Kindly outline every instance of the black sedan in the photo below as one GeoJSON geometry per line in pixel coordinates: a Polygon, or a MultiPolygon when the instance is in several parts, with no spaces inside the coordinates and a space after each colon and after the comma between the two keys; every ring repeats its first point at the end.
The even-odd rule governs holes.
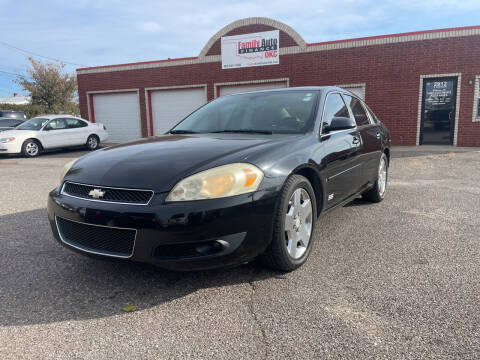
{"type": "Polygon", "coordinates": [[[149,263],[172,269],[187,270],[211,268],[248,262],[258,257],[268,266],[284,271],[291,271],[302,265],[311,253],[316,218],[361,196],[368,201],[379,202],[385,197],[390,150],[390,137],[387,129],[358,97],[344,89],[333,87],[303,87],[254,92],[221,97],[196,110],[166,134],[99,150],[66,165],[60,185],[50,193],[48,203],[49,218],[55,238],[67,248],[96,257],[114,257],[149,263]]]}

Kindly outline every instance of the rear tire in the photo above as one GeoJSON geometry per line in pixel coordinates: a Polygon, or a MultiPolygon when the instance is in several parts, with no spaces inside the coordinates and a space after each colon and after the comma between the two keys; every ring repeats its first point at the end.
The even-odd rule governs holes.
{"type": "Polygon", "coordinates": [[[380,160],[379,164],[378,169],[377,179],[373,187],[362,194],[362,198],[367,201],[375,203],[381,202],[385,196],[388,177],[388,161],[387,156],[383,153],[380,160]]]}
{"type": "Polygon", "coordinates": [[[28,139],[23,143],[22,148],[22,152],[23,156],[30,158],[31,158],[35,157],[39,155],[41,151],[41,146],[39,142],[37,140],[33,139],[28,139]]]}
{"type": "Polygon", "coordinates": [[[280,195],[279,204],[275,216],[272,241],[264,253],[260,258],[263,264],[274,269],[287,272],[292,271],[298,268],[306,262],[311,252],[313,244],[313,236],[317,215],[316,200],[314,191],[308,179],[299,175],[293,175],[286,180],[280,195]]]}
{"type": "Polygon", "coordinates": [[[100,141],[97,135],[90,135],[87,140],[86,145],[87,149],[91,151],[97,150],[100,144],[100,141]]]}

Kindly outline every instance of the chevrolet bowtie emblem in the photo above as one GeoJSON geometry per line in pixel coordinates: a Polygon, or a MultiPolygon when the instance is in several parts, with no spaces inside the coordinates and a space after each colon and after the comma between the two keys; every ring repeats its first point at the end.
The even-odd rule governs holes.
{"type": "Polygon", "coordinates": [[[94,189],[90,191],[88,195],[92,197],[93,198],[97,199],[102,198],[105,194],[105,192],[100,189],[94,189]]]}

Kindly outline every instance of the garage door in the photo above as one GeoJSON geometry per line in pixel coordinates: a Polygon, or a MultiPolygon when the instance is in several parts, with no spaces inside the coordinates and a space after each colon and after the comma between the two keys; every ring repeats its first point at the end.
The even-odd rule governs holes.
{"type": "Polygon", "coordinates": [[[365,98],[365,86],[339,86],[342,87],[342,88],[351,92],[359,97],[364,100],[365,98]]]}
{"type": "Polygon", "coordinates": [[[151,94],[152,113],[153,125],[153,132],[155,135],[159,135],[163,134],[169,130],[185,117],[198,108],[207,102],[205,88],[200,88],[153,91],[151,94]]]}
{"type": "Polygon", "coordinates": [[[233,86],[220,86],[218,89],[218,96],[230,95],[233,94],[252,91],[264,90],[280,88],[284,88],[288,86],[286,82],[280,82],[278,83],[270,83],[256,84],[252,84],[233,86]]]}
{"type": "Polygon", "coordinates": [[[113,93],[109,94],[95,94],[93,97],[93,107],[95,122],[105,124],[109,137],[107,141],[115,143],[123,142],[140,138],[141,136],[139,102],[137,93],[113,93]]]}

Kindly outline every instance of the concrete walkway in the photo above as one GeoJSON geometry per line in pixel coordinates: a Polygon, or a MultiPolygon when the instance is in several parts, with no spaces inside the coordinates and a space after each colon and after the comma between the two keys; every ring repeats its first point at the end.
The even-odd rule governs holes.
{"type": "Polygon", "coordinates": [[[447,154],[452,152],[455,153],[480,152],[480,147],[461,147],[442,145],[422,145],[420,146],[393,146],[391,153],[393,158],[412,157],[430,155],[447,154]]]}

